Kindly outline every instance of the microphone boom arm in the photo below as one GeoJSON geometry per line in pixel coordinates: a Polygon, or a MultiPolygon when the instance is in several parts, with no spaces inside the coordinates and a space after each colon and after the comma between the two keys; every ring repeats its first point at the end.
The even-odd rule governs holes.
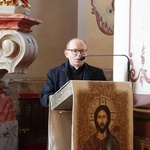
{"type": "Polygon", "coordinates": [[[105,55],[101,54],[102,55],[98,54],[100,55],[88,55],[85,57],[95,56],[93,57],[100,56],[123,56],[127,58],[127,71],[128,75],[127,80],[128,82],[130,78],[130,60],[128,56],[124,54],[113,54],[115,55],[107,54],[109,55],[103,54],[105,55]]]}

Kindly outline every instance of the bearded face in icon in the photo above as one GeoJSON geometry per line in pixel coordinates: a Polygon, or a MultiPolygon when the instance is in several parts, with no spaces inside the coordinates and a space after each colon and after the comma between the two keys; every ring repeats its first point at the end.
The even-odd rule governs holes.
{"type": "Polygon", "coordinates": [[[120,150],[120,147],[118,142],[116,138],[110,133],[109,126],[111,119],[111,113],[109,109],[106,105],[101,105],[99,106],[98,106],[94,114],[94,120],[97,131],[89,137],[89,138],[86,142],[84,146],[84,150],[101,150],[99,149],[104,150],[108,149],[115,150],[120,150]]]}
{"type": "Polygon", "coordinates": [[[101,106],[97,108],[94,115],[94,119],[96,127],[96,128],[99,132],[104,133],[105,131],[109,132],[109,126],[111,118],[111,114],[109,109],[107,109],[109,108],[105,106],[101,106]]]}

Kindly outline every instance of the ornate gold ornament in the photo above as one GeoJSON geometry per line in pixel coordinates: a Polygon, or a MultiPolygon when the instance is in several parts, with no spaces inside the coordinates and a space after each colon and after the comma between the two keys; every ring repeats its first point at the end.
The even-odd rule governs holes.
{"type": "Polygon", "coordinates": [[[29,9],[31,8],[31,5],[29,4],[28,0],[0,0],[0,6],[21,6],[25,7],[29,9]]]}

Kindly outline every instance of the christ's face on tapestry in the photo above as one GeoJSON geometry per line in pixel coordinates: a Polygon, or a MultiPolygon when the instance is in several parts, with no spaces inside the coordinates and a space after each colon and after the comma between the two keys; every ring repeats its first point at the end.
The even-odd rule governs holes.
{"type": "Polygon", "coordinates": [[[111,113],[109,109],[106,105],[99,105],[96,109],[94,115],[94,120],[97,131],[98,131],[102,133],[109,131],[109,126],[111,119],[111,113]]]}
{"type": "Polygon", "coordinates": [[[98,129],[101,133],[105,133],[104,132],[108,126],[108,120],[106,112],[104,110],[100,110],[98,114],[97,115],[97,120],[96,120],[98,125],[98,129]]]}

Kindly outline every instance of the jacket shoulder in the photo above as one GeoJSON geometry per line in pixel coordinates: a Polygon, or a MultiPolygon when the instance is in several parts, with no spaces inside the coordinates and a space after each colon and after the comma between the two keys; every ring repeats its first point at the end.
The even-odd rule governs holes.
{"type": "Polygon", "coordinates": [[[102,69],[88,64],[87,63],[85,64],[87,69],[94,70],[104,71],[102,69]]]}

